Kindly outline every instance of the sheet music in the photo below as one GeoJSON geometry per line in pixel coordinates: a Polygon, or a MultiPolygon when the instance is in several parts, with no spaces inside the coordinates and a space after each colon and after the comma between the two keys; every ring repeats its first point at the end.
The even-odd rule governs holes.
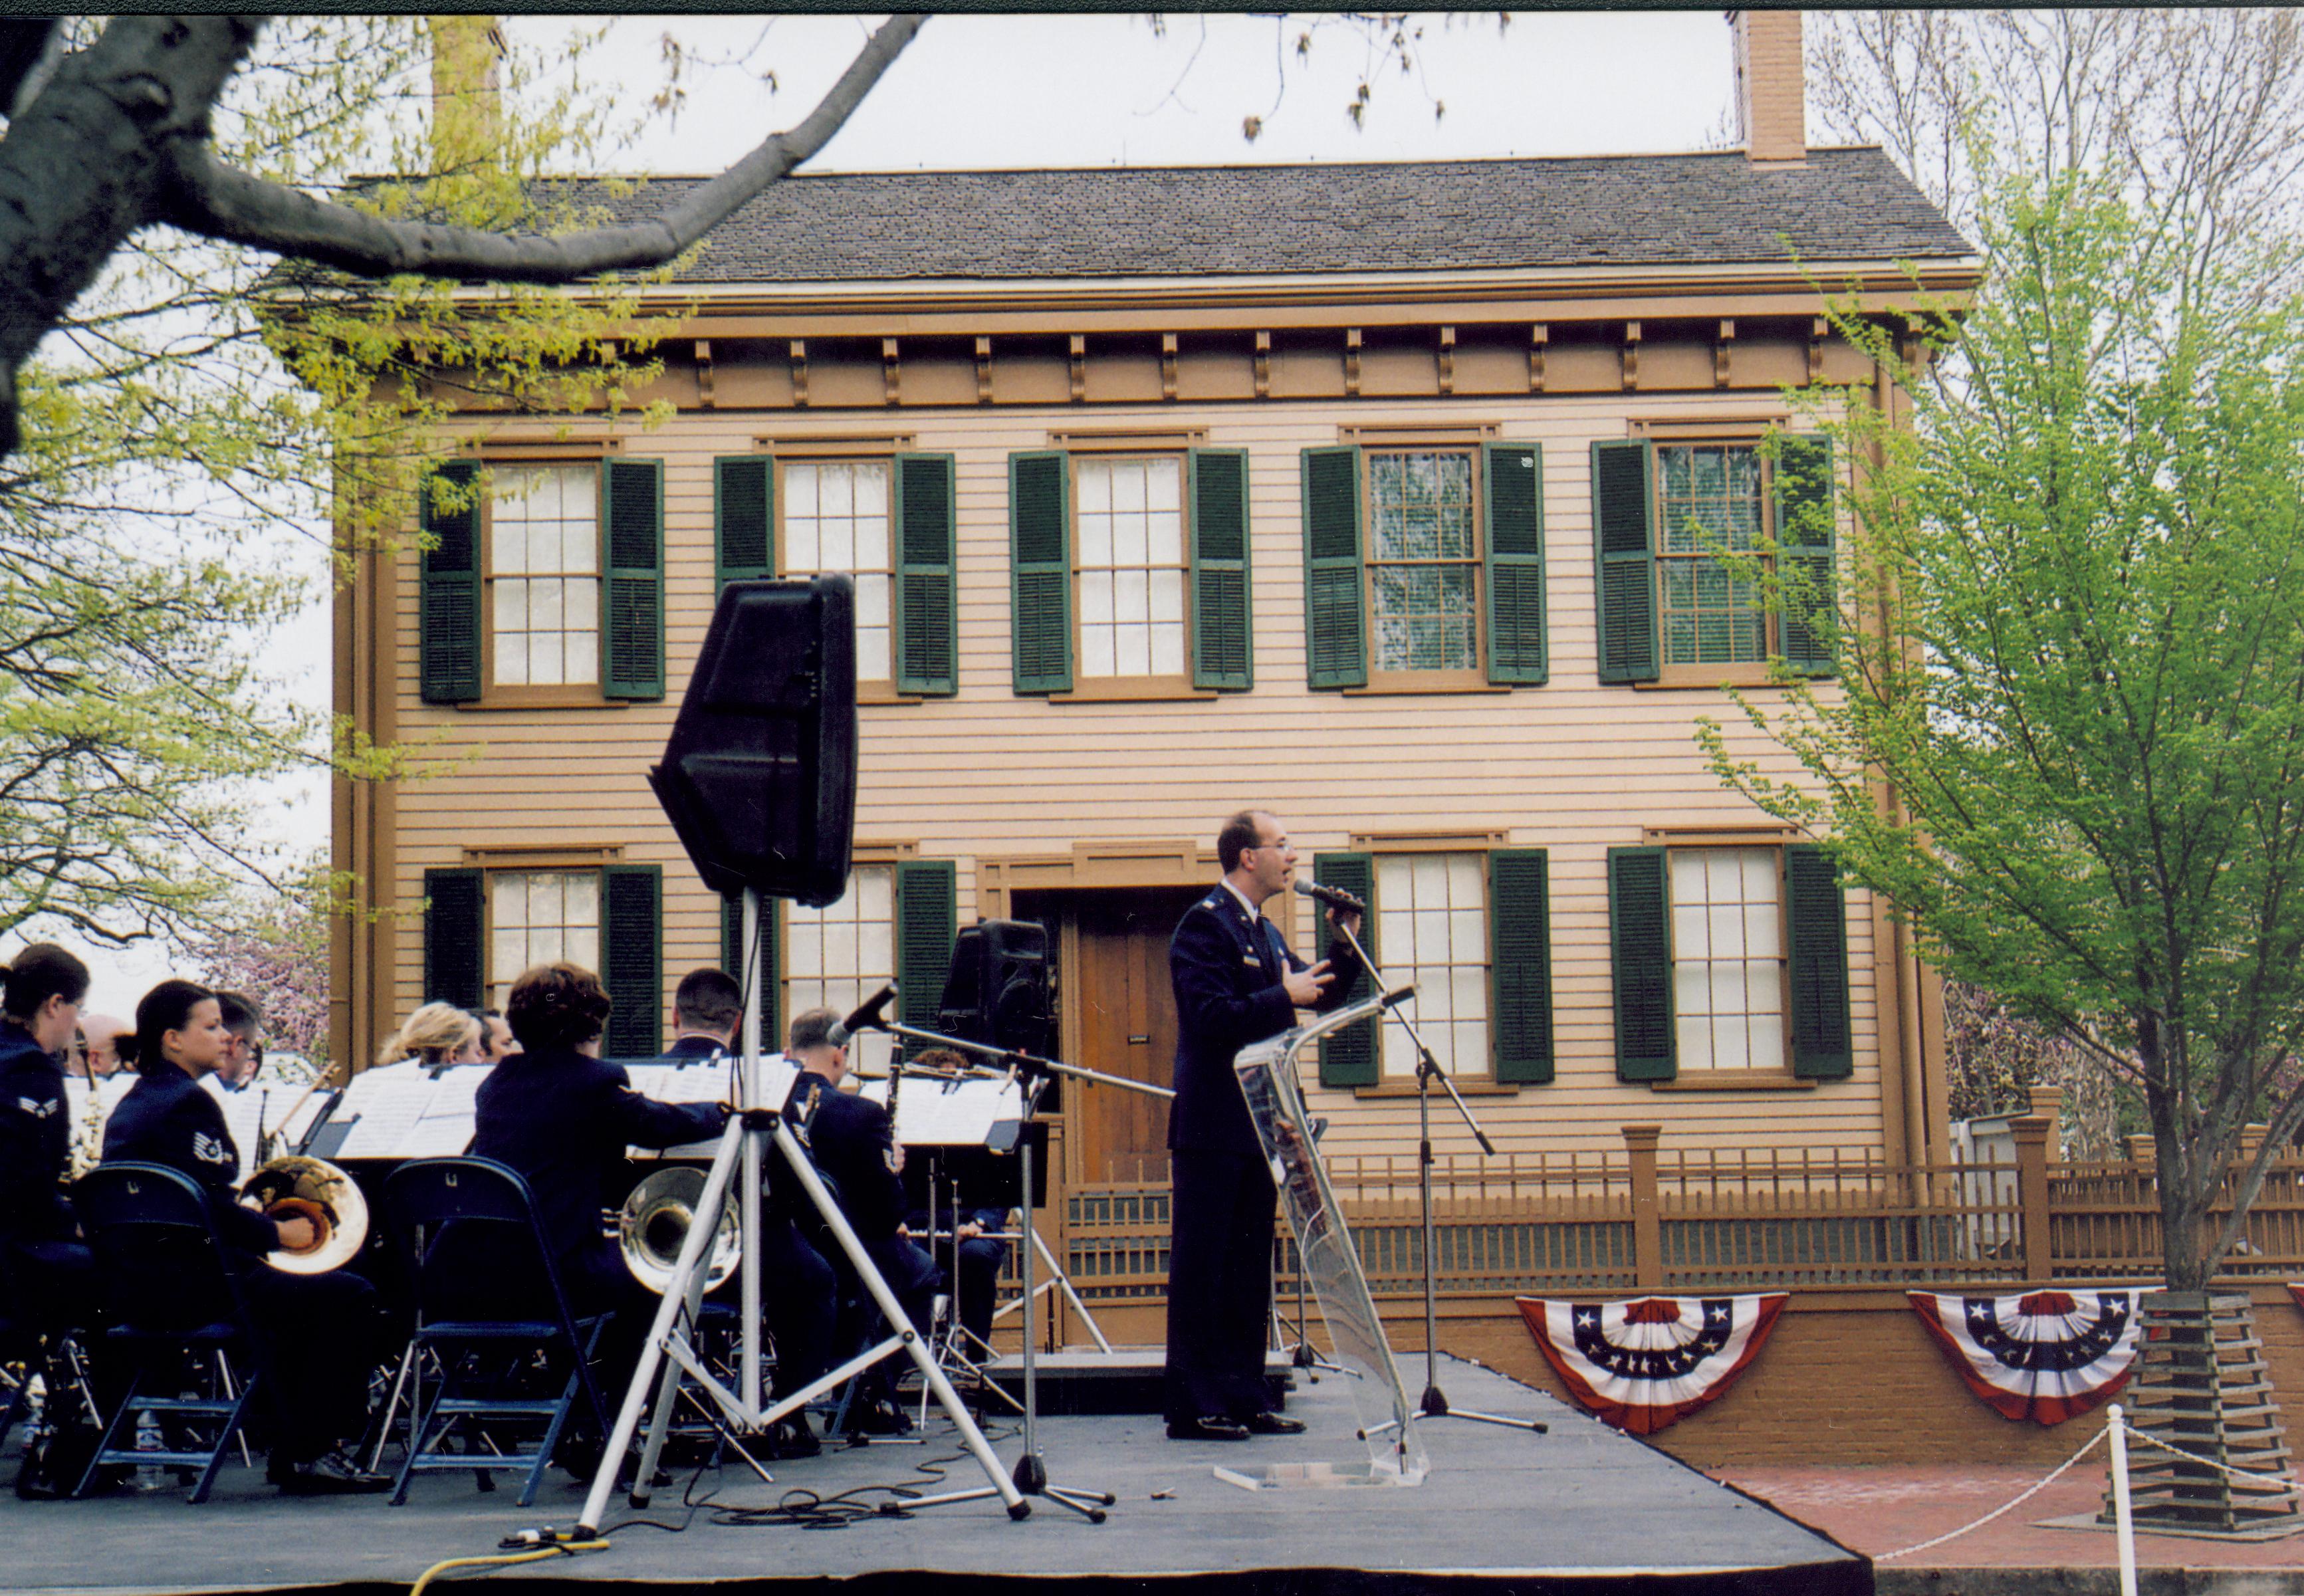
{"type": "MultiPolygon", "coordinates": [[[[735,1074],[727,1059],[711,1062],[683,1065],[627,1065],[634,1090],[658,1100],[674,1103],[716,1102],[729,1099],[735,1074]]],[[[783,1103],[799,1071],[792,1060],[780,1055],[763,1058],[759,1062],[760,1100],[770,1107],[783,1103]]],[[[631,1157],[642,1159],[660,1158],[709,1159],[718,1151],[717,1138],[663,1150],[631,1148],[631,1157]]]]}
{"type": "Polygon", "coordinates": [[[355,1076],[333,1109],[330,1123],[349,1125],[331,1157],[341,1159],[406,1157],[406,1147],[436,1089],[428,1069],[420,1064],[407,1063],[374,1068],[355,1076]]]}
{"type": "Polygon", "coordinates": [[[283,1145],[301,1150],[308,1145],[314,1133],[326,1117],[342,1092],[323,1088],[305,1094],[301,1103],[294,1107],[280,1127],[283,1145]]]}
{"type": "MultiPolygon", "coordinates": [[[[921,1074],[907,1073],[897,1101],[896,1137],[908,1146],[983,1146],[999,1121],[1021,1119],[1022,1084],[1004,1078],[977,1078],[946,1082],[921,1074]]],[[[889,1082],[877,1080],[866,1082],[860,1093],[885,1105],[889,1082]]]]}

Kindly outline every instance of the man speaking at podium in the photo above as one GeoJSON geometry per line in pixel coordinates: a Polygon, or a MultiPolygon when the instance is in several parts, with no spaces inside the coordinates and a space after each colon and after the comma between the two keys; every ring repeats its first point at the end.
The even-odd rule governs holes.
{"type": "Polygon", "coordinates": [[[1228,819],[1216,839],[1222,880],[1185,914],[1172,938],[1169,964],[1180,1026],[1169,1132],[1173,1194],[1165,1398],[1167,1435],[1175,1439],[1244,1440],[1252,1434],[1299,1433],[1303,1425],[1271,1411],[1264,1374],[1276,1192],[1232,1067],[1238,1051],[1290,1028],[1299,1009],[1328,1010],[1344,1003],[1359,972],[1358,957],[1340,935],[1321,964],[1307,966],[1260,909],[1292,882],[1297,857],[1279,820],[1268,811],[1249,809],[1228,819]]]}

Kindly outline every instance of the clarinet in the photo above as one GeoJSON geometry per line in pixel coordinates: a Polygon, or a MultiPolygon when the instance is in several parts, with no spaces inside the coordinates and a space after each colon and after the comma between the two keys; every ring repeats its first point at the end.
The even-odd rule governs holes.
{"type": "Polygon", "coordinates": [[[903,1149],[898,1130],[896,1117],[902,1081],[903,1074],[901,1060],[891,1059],[888,1091],[886,1105],[890,1124],[891,1147],[886,1159],[892,1174],[901,1174],[904,1161],[903,1149]]]}

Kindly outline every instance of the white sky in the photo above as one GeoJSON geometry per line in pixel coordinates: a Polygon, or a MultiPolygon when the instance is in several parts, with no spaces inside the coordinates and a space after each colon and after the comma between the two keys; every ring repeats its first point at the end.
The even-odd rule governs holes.
{"type": "MultiPolygon", "coordinates": [[[[1495,13],[1421,16],[1421,81],[1369,52],[1362,36],[1342,23],[1171,13],[1158,34],[1147,14],[937,17],[924,28],[810,170],[1419,160],[1693,149],[1732,139],[1730,30],[1719,10],[1663,13],[1526,13],[1500,32],[1495,13]],[[1363,130],[1354,131],[1343,108],[1364,77],[1373,88],[1363,130]],[[1241,132],[1249,115],[1265,123],[1253,145],[1241,132]],[[1296,56],[1295,39],[1312,28],[1309,59],[1296,56]]],[[[768,132],[800,120],[852,57],[877,19],[671,15],[617,18],[590,55],[587,76],[611,89],[622,115],[648,123],[612,166],[629,173],[702,174],[718,171],[768,132]],[[676,116],[648,115],[649,102],[665,82],[667,34],[688,53],[687,100],[676,116]],[[705,64],[745,55],[749,66],[705,64]]],[[[123,952],[80,947],[94,973],[90,1006],[122,1016],[171,965],[165,950],[148,946],[123,952]]],[[[282,637],[274,656],[308,704],[328,703],[328,629],[325,600],[282,637]]],[[[283,785],[270,812],[277,843],[318,847],[327,836],[326,785],[309,778],[283,785]]],[[[504,23],[517,43],[551,48],[582,26],[562,17],[514,16],[504,23]]]]}

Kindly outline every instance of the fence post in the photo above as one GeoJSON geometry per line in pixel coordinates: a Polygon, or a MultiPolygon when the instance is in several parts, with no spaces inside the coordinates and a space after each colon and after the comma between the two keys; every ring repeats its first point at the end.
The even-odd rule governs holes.
{"type": "Polygon", "coordinates": [[[2024,1279],[2045,1285],[2053,1279],[2051,1216],[2047,1169],[2049,1140],[2055,1129],[2055,1119],[2043,1115],[2027,1113],[2009,1122],[2016,1154],[2024,1279]]]}
{"type": "Polygon", "coordinates": [[[1628,1153],[1636,1286],[1646,1290],[1660,1289],[1664,1283],[1657,1163],[1657,1149],[1661,1133],[1661,1125],[1624,1125],[1621,1130],[1628,1153]]]}

